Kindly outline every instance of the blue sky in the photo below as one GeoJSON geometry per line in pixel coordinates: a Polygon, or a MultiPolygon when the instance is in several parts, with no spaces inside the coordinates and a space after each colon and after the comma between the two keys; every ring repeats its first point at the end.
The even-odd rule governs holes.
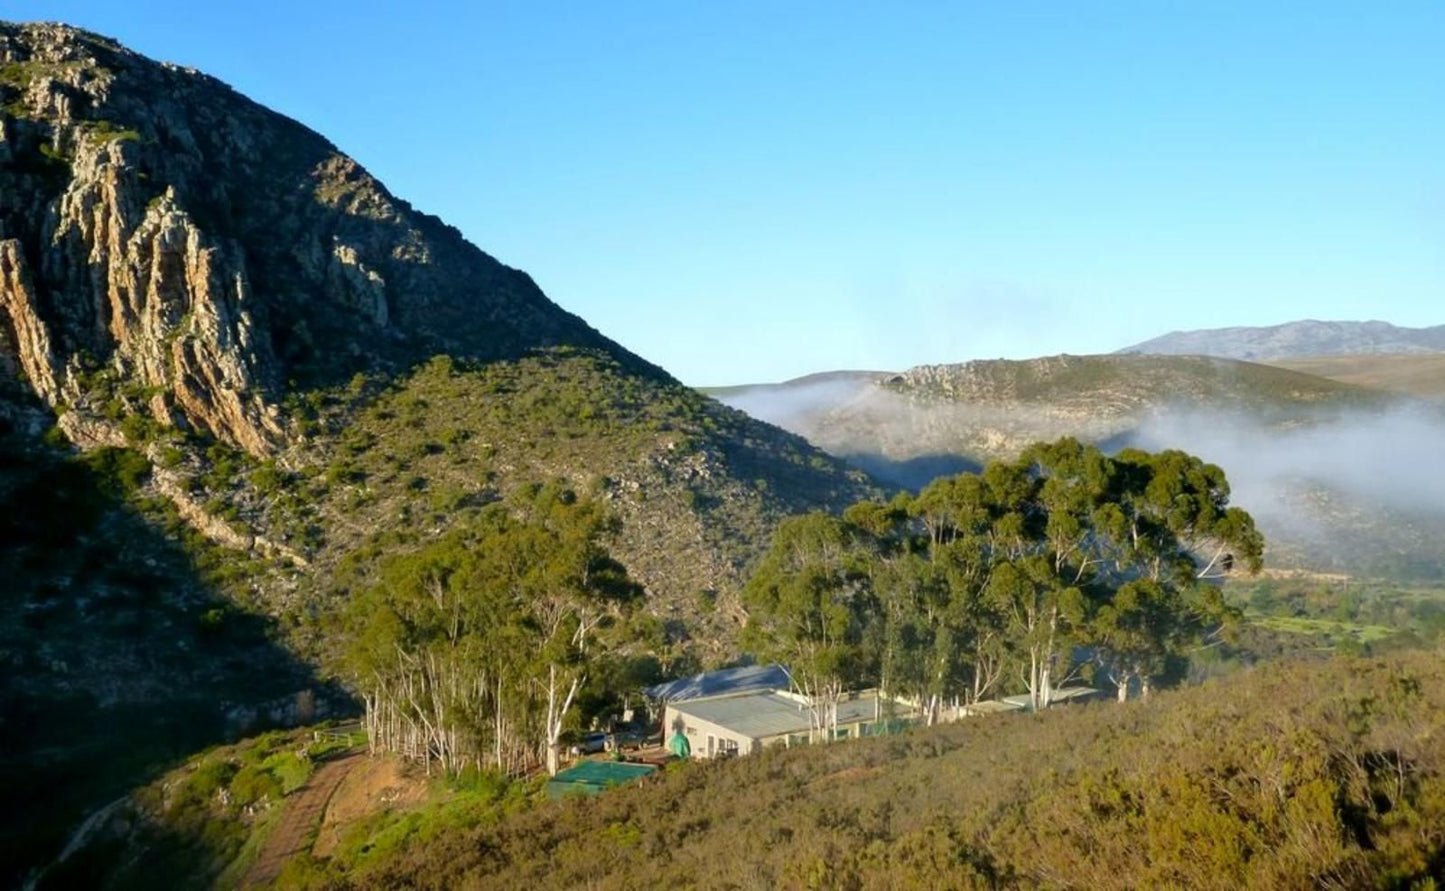
{"type": "Polygon", "coordinates": [[[897,369],[924,362],[1108,351],[1170,330],[1315,318],[1381,318],[1404,325],[1445,324],[1445,3],[921,2],[548,3],[188,2],[0,2],[0,17],[61,19],[108,34],[151,56],[198,67],[325,134],[418,208],[443,216],[489,253],[532,274],[553,299],[691,384],[748,383],[837,368],[897,369]]]}

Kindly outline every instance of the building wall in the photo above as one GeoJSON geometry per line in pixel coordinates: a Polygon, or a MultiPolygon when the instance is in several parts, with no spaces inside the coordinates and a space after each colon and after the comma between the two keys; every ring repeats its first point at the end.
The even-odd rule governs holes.
{"type": "Polygon", "coordinates": [[[749,754],[761,748],[755,740],[719,725],[679,712],[669,705],[666,709],[664,723],[664,738],[669,740],[676,731],[678,720],[683,723],[685,735],[689,742],[692,758],[703,759],[720,755],[730,744],[736,747],[737,755],[749,754]],[[711,754],[708,747],[708,736],[714,738],[711,754]]]}

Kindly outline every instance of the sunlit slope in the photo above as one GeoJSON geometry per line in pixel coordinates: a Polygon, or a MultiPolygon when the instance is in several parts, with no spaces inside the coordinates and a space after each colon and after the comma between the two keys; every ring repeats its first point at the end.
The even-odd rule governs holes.
{"type": "Polygon", "coordinates": [[[1420,887],[1445,872],[1445,682],[1445,663],[1431,653],[1377,659],[1271,665],[1140,704],[1101,703],[1035,715],[982,718],[889,738],[781,751],[688,768],[590,800],[555,804],[412,845],[388,863],[343,877],[343,887],[623,888],[685,886],[703,877],[714,887],[937,888],[1149,888],[1420,887]]]}
{"type": "Polygon", "coordinates": [[[1445,353],[1411,353],[1413,354],[1352,355],[1296,359],[1271,360],[1270,365],[1355,385],[1403,393],[1426,398],[1445,398],[1445,353]]]}

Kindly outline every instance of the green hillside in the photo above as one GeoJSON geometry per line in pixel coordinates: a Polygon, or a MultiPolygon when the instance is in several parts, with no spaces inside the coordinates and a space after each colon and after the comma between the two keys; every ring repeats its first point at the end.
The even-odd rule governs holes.
{"type": "Polygon", "coordinates": [[[885,381],[887,388],[904,394],[979,404],[1045,404],[1065,412],[1102,411],[1112,414],[1166,407],[1223,406],[1260,412],[1293,411],[1313,407],[1375,406],[1384,401],[1380,394],[1368,389],[1284,369],[1242,361],[1199,356],[1118,355],[1076,356],[1067,355],[1027,360],[979,360],[958,365],[922,366],[885,381]]]}
{"type": "Polygon", "coordinates": [[[591,800],[544,804],[508,816],[496,810],[471,829],[415,838],[387,860],[348,871],[343,863],[318,862],[291,872],[292,887],[502,888],[768,887],[860,888],[1431,887],[1445,876],[1445,671],[1437,653],[1272,664],[1141,704],[1102,703],[1041,714],[983,718],[883,739],[765,753],[732,761],[691,765],[591,800]]]}

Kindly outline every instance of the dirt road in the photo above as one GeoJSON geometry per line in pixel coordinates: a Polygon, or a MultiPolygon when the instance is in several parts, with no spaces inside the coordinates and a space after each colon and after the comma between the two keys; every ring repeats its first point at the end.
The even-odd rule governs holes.
{"type": "Polygon", "coordinates": [[[347,773],[364,758],[362,754],[352,754],[322,764],[301,789],[286,799],[286,808],[279,823],[267,838],[257,859],[252,865],[241,885],[244,889],[268,886],[276,880],[285,862],[292,856],[309,848],[313,832],[324,813],[328,802],[347,773]]]}

